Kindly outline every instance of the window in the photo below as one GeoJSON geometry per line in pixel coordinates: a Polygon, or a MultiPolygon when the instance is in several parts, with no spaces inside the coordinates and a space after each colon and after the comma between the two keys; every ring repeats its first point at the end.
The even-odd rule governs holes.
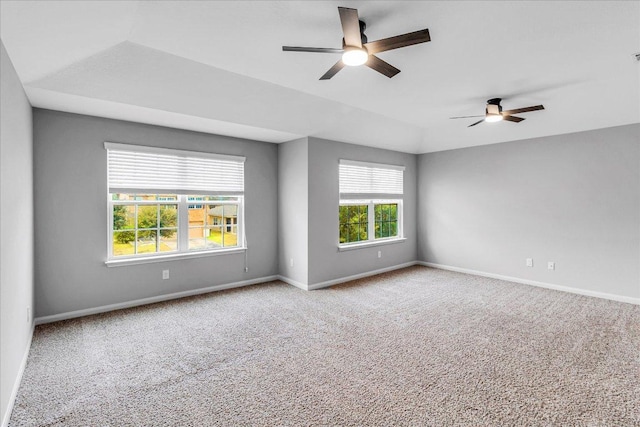
{"type": "Polygon", "coordinates": [[[136,259],[172,255],[217,252],[244,248],[243,222],[244,166],[244,157],[222,155],[111,143],[104,143],[108,152],[109,260],[136,259]]]}
{"type": "Polygon", "coordinates": [[[402,239],[402,212],[403,190],[403,175],[404,167],[399,166],[360,162],[340,159],[339,174],[340,197],[339,212],[339,247],[355,247],[365,244],[372,244],[402,239]]]}

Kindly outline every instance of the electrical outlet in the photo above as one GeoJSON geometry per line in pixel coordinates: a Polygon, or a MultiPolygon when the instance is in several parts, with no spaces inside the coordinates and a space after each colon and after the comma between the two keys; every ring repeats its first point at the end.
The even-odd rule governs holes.
{"type": "Polygon", "coordinates": [[[529,267],[533,267],[533,259],[531,258],[527,258],[526,261],[526,266],[529,267]]]}
{"type": "Polygon", "coordinates": [[[244,271],[247,272],[249,271],[249,268],[247,267],[245,267],[244,271]]]}
{"type": "Polygon", "coordinates": [[[162,279],[165,280],[169,279],[170,275],[169,274],[169,270],[163,270],[162,273],[162,279]]]}
{"type": "Polygon", "coordinates": [[[555,262],[548,262],[548,269],[551,270],[555,270],[555,262]]]}
{"type": "Polygon", "coordinates": [[[294,259],[292,258],[290,258],[290,267],[293,267],[294,265],[294,259]]]}
{"type": "Polygon", "coordinates": [[[377,254],[377,257],[380,258],[382,257],[382,251],[379,250],[377,254]]]}

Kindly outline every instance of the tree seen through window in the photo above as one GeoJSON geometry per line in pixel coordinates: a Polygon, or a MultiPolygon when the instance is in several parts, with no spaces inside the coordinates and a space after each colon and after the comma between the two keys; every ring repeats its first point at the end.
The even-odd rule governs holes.
{"type": "Polygon", "coordinates": [[[346,205],[339,207],[340,235],[340,243],[347,243],[368,240],[368,205],[346,205]]]}

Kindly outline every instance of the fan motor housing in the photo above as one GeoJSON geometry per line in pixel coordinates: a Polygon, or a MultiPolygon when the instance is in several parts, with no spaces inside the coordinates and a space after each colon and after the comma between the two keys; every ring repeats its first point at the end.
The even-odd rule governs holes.
{"type": "Polygon", "coordinates": [[[501,99],[502,98],[492,98],[487,101],[486,114],[489,115],[497,115],[501,114],[502,110],[502,106],[500,105],[501,99]]]}

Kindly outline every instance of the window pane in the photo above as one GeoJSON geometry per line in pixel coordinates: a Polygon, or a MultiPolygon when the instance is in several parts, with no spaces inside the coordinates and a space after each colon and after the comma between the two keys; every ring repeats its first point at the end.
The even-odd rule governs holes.
{"type": "Polygon", "coordinates": [[[199,204],[201,205],[193,205],[193,208],[190,207],[188,210],[188,219],[190,227],[197,226],[205,226],[205,205],[199,204]]]}
{"type": "Polygon", "coordinates": [[[348,206],[339,206],[339,223],[341,224],[345,224],[348,220],[348,206]]]}
{"type": "Polygon", "coordinates": [[[195,228],[189,228],[189,250],[200,250],[206,248],[205,235],[205,227],[197,227],[195,228]]]}
{"type": "Polygon", "coordinates": [[[359,224],[359,231],[358,240],[360,241],[367,240],[368,238],[368,230],[367,223],[363,223],[365,224],[359,224]]]}
{"type": "Polygon", "coordinates": [[[355,217],[357,217],[358,213],[358,206],[348,206],[348,220],[351,221],[355,217]]]}
{"type": "Polygon", "coordinates": [[[359,208],[359,217],[358,215],[359,228],[358,241],[368,240],[368,205],[360,205],[359,208]]]}
{"type": "Polygon", "coordinates": [[[203,199],[209,201],[238,201],[239,198],[235,196],[207,196],[203,199]]]}
{"type": "Polygon", "coordinates": [[[383,221],[388,221],[389,219],[389,205],[385,204],[384,205],[380,205],[381,207],[382,216],[381,219],[383,221]]]}
{"type": "Polygon", "coordinates": [[[220,205],[208,204],[206,210],[206,223],[209,225],[222,225],[224,221],[224,206],[220,205]]]}
{"type": "Polygon", "coordinates": [[[177,229],[164,229],[160,230],[160,243],[159,248],[160,252],[164,252],[177,251],[178,247],[178,234],[177,229]]]}
{"type": "Polygon", "coordinates": [[[122,231],[118,232],[113,232],[113,256],[117,256],[132,255],[135,253],[135,246],[134,242],[135,238],[135,231],[122,231]]]}
{"type": "Polygon", "coordinates": [[[170,205],[160,205],[160,227],[165,228],[173,227],[177,227],[177,223],[178,209],[177,205],[172,204],[170,205]]]}
{"type": "Polygon", "coordinates": [[[137,194],[130,200],[145,201],[153,201],[157,200],[157,195],[155,194],[137,194]]]}
{"type": "Polygon", "coordinates": [[[348,227],[348,235],[347,242],[351,242],[358,241],[358,225],[349,224],[347,227],[348,227]]]}
{"type": "Polygon", "coordinates": [[[213,248],[219,247],[223,247],[223,229],[222,225],[218,226],[212,227],[207,230],[207,237],[208,247],[213,248]]]}
{"type": "Polygon", "coordinates": [[[348,220],[351,224],[358,223],[359,223],[359,206],[349,206],[349,215],[348,220]]]}
{"type": "Polygon", "coordinates": [[[398,235],[397,222],[398,221],[393,221],[389,223],[389,235],[392,236],[396,236],[398,235]]]}
{"type": "Polygon", "coordinates": [[[158,224],[158,205],[138,205],[138,212],[137,217],[138,228],[143,229],[153,228],[157,228],[158,224]]]}
{"type": "Polygon", "coordinates": [[[392,221],[397,221],[397,204],[391,204],[389,205],[390,209],[389,214],[389,219],[392,221]]]}
{"type": "MultiPolygon", "coordinates": [[[[223,210],[224,214],[224,220],[225,228],[224,230],[225,234],[235,234],[237,233],[235,225],[237,224],[237,220],[238,206],[236,205],[225,205],[223,210]]],[[[225,246],[227,246],[227,240],[225,236],[225,246]]],[[[236,246],[234,244],[230,246],[236,246]]]]}
{"type": "Polygon", "coordinates": [[[115,201],[120,201],[133,200],[134,196],[134,195],[123,193],[112,193],[111,195],[111,199],[115,201]]]}
{"type": "Polygon", "coordinates": [[[231,247],[238,246],[237,235],[237,233],[232,232],[230,233],[224,233],[224,247],[231,247]]]}
{"type": "Polygon", "coordinates": [[[348,241],[348,226],[345,224],[340,224],[339,229],[339,242],[342,243],[347,243],[348,241]]]}
{"type": "Polygon", "coordinates": [[[113,229],[116,230],[135,229],[135,206],[113,205],[113,229]]]}
{"type": "Polygon", "coordinates": [[[382,205],[377,204],[377,205],[374,206],[374,213],[375,221],[381,221],[382,219],[382,205]]]}
{"type": "Polygon", "coordinates": [[[143,230],[138,232],[138,237],[136,245],[138,254],[148,253],[152,253],[157,252],[157,230],[143,230]]]}

